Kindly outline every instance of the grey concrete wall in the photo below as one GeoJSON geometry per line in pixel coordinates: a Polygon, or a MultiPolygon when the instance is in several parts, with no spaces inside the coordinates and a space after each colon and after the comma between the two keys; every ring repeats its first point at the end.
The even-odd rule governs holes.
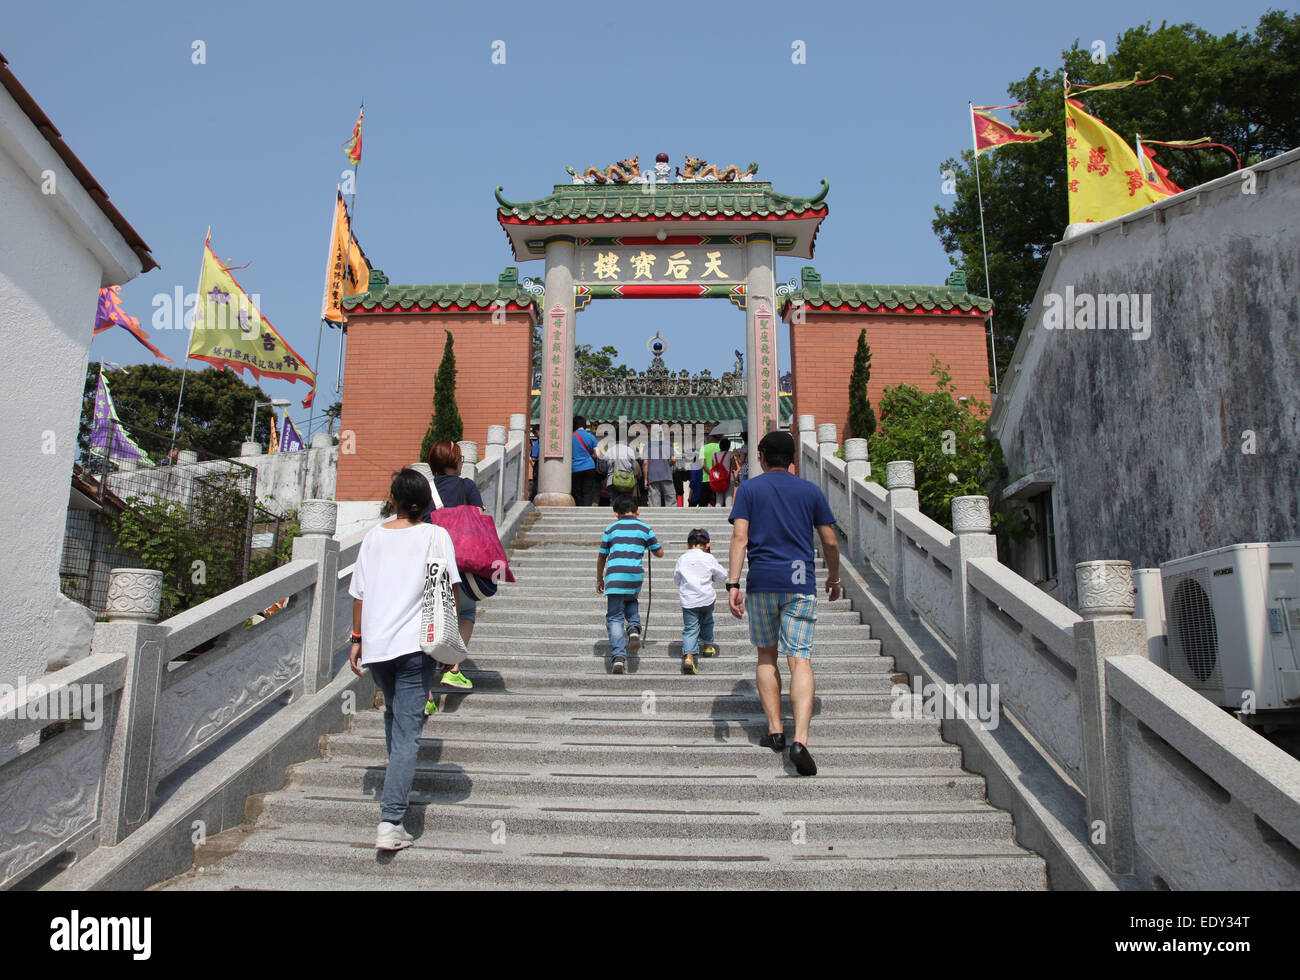
{"type": "Polygon", "coordinates": [[[300,509],[302,499],[318,499],[333,500],[335,493],[338,456],[337,445],[269,455],[241,456],[238,462],[258,469],[256,494],[258,502],[281,514],[300,509]]]}
{"type": "Polygon", "coordinates": [[[1042,469],[1053,470],[1060,600],[1075,608],[1073,564],[1086,559],[1126,559],[1138,568],[1232,543],[1300,538],[1300,202],[1300,149],[1254,167],[1254,195],[1240,175],[1231,175],[1116,221],[1091,227],[1055,246],[989,426],[1001,440],[1012,479],[1042,469]],[[1049,330],[1044,327],[1045,304],[1069,287],[1079,293],[1134,293],[1151,295],[1151,335],[1142,341],[1126,330],[1049,330]]]}

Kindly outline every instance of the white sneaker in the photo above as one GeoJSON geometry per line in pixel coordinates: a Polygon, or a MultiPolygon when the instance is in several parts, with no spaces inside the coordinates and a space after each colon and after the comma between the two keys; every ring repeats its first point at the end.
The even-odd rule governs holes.
{"type": "Polygon", "coordinates": [[[641,645],[641,633],[639,629],[634,628],[627,630],[626,639],[629,650],[634,651],[638,650],[641,645]]]}
{"type": "Polygon", "coordinates": [[[412,835],[408,833],[402,825],[381,821],[377,827],[376,849],[387,851],[396,851],[411,846],[414,839],[412,835]]]}

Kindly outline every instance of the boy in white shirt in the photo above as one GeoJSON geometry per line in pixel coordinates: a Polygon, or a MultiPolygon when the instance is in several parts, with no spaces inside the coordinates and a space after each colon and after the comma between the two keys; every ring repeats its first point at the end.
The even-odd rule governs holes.
{"type": "Polygon", "coordinates": [[[688,535],[688,550],[680,556],[675,565],[674,582],[678,586],[683,616],[683,641],[682,674],[699,674],[696,657],[701,651],[704,656],[717,656],[717,650],[713,644],[714,632],[714,610],[716,595],[713,583],[726,583],[726,572],[712,555],[710,537],[707,529],[695,528],[688,535]]]}

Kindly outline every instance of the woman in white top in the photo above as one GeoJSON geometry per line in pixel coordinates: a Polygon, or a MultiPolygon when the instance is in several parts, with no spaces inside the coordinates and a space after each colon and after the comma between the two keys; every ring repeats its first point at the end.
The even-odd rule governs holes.
{"type": "Polygon", "coordinates": [[[418,471],[403,469],[394,479],[389,492],[397,516],[371,529],[363,539],[348,590],[354,599],[350,664],[358,676],[366,666],[383,694],[386,747],[388,754],[376,848],[395,851],[410,846],[414,838],[402,826],[414,777],[420,735],[425,718],[426,693],[433,687],[434,662],[420,650],[420,626],[425,565],[432,538],[437,555],[446,561],[452,583],[459,582],[452,539],[443,528],[420,521],[432,500],[428,482],[418,471]]]}

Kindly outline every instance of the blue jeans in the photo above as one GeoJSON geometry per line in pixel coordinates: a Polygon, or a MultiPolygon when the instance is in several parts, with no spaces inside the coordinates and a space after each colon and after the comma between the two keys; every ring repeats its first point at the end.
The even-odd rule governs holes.
{"type": "Polygon", "coordinates": [[[682,609],[683,619],[683,655],[698,653],[700,642],[711,646],[714,639],[714,616],[715,602],[706,606],[682,609]]]}
{"type": "Polygon", "coordinates": [[[433,660],[419,651],[390,660],[369,665],[372,676],[383,693],[385,705],[384,723],[388,761],[381,801],[381,820],[401,824],[407,809],[409,793],[414,779],[420,736],[425,719],[424,708],[429,690],[433,687],[434,673],[433,660]]]}
{"type": "Polygon", "coordinates": [[[627,652],[624,619],[628,628],[633,627],[640,631],[641,624],[639,616],[638,601],[639,593],[625,594],[607,594],[607,606],[606,625],[611,647],[611,657],[625,657],[627,652]]]}

